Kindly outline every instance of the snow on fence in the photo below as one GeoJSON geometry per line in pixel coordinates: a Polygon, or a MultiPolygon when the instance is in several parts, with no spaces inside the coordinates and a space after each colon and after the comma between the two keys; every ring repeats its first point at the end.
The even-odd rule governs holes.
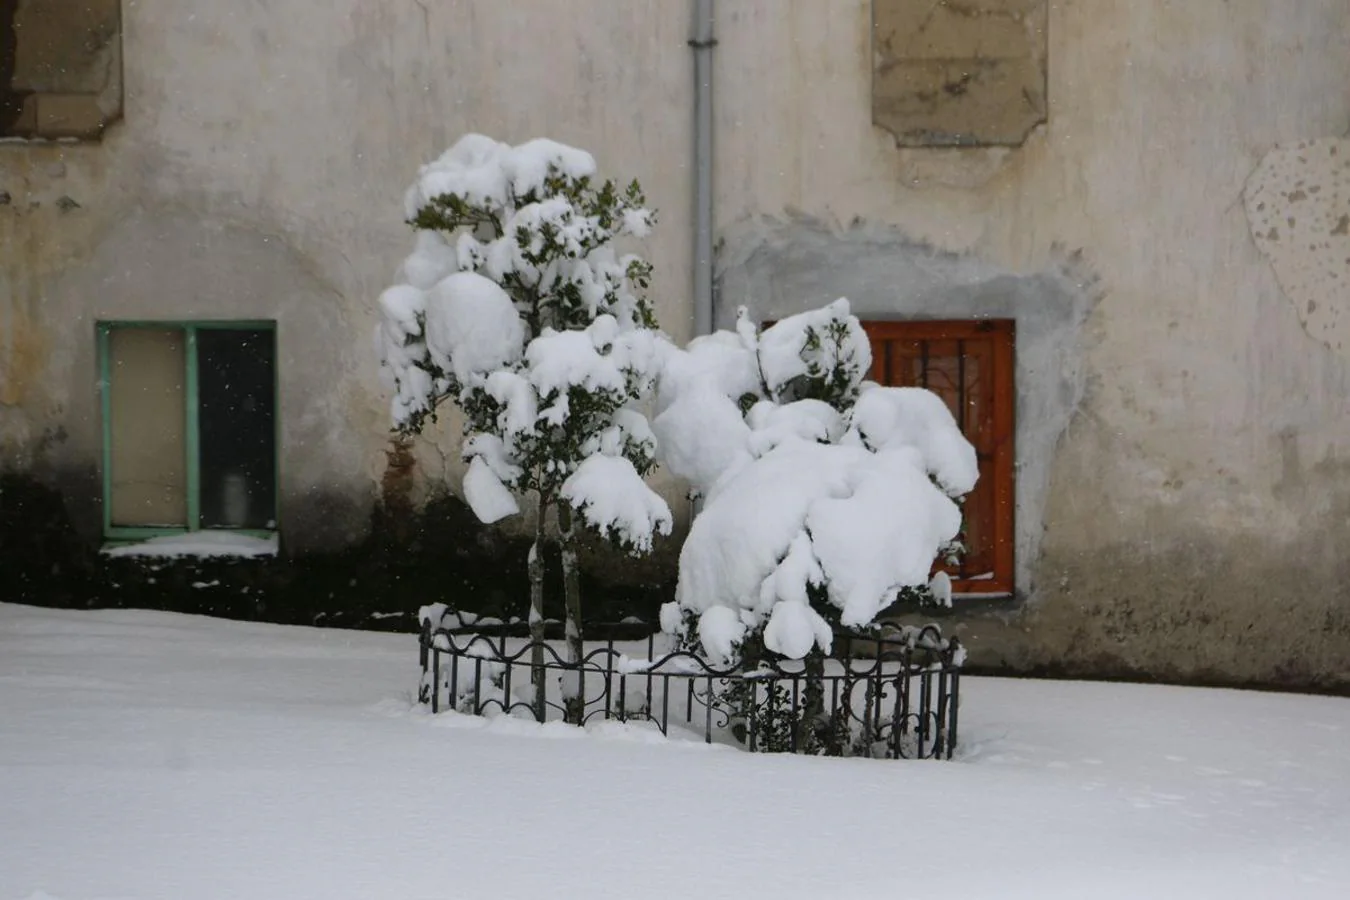
{"type": "Polygon", "coordinates": [[[544,721],[566,717],[566,697],[582,697],[581,724],[596,719],[650,722],[665,735],[741,744],[751,751],[893,758],[951,758],[957,741],[960,666],[964,653],[957,639],[944,639],[936,625],[905,629],[888,637],[837,634],[830,658],[763,661],[752,667],[718,668],[691,652],[671,647],[672,638],[637,623],[589,628],[588,649],[578,664],[567,663],[554,644],[562,637],[560,626],[550,622],[545,642],[531,642],[526,625],[434,626],[424,619],[420,638],[422,678],[418,701],[435,713],[447,708],[470,714],[508,714],[544,721]]]}

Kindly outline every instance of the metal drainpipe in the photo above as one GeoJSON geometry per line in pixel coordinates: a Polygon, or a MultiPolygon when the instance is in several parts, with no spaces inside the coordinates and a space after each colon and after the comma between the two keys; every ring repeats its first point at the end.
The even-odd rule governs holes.
{"type": "Polygon", "coordinates": [[[694,336],[710,334],[714,326],[713,267],[713,84],[712,51],[716,43],[714,35],[714,0],[695,0],[693,33],[689,43],[694,53],[694,223],[693,245],[694,336]]]}

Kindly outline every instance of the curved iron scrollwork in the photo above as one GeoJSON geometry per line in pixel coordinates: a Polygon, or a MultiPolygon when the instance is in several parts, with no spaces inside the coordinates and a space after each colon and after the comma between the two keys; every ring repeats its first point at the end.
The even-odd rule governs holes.
{"type": "Polygon", "coordinates": [[[580,724],[598,720],[647,721],[668,736],[676,728],[709,742],[715,739],[739,742],[752,751],[895,758],[951,758],[956,746],[962,648],[957,640],[944,638],[936,625],[902,629],[885,636],[838,634],[833,654],[802,660],[761,660],[753,669],[720,668],[688,650],[658,648],[670,639],[641,625],[592,626],[587,642],[598,644],[575,663],[567,661],[552,642],[532,642],[526,626],[500,625],[437,627],[425,620],[418,643],[422,677],[417,698],[434,713],[448,707],[465,713],[518,715],[543,721],[567,717],[567,697],[580,697],[580,724]]]}

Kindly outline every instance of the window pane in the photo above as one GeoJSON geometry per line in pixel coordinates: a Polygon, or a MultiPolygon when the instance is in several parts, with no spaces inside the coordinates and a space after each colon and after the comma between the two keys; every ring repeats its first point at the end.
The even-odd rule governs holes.
{"type": "Polygon", "coordinates": [[[184,333],[178,329],[113,328],[109,334],[110,418],[111,443],[109,448],[111,473],[110,520],[114,526],[185,526],[187,518],[186,485],[186,423],[184,393],[185,358],[184,333]]]}
{"type": "Polygon", "coordinates": [[[981,453],[986,453],[993,438],[991,429],[992,401],[991,386],[986,383],[991,342],[987,339],[972,339],[890,341],[887,346],[892,385],[926,387],[942,398],[955,418],[963,433],[981,453]]]}
{"type": "Polygon", "coordinates": [[[966,546],[966,552],[960,559],[960,564],[954,574],[967,578],[989,577],[995,566],[993,549],[994,539],[992,528],[994,517],[994,474],[992,461],[983,458],[979,462],[979,486],[966,497],[963,506],[963,530],[962,539],[966,546]]]}
{"type": "Polygon", "coordinates": [[[953,414],[961,431],[976,449],[980,474],[976,487],[964,500],[961,540],[967,548],[956,567],[941,566],[955,578],[972,581],[964,590],[980,590],[978,582],[995,577],[995,508],[996,482],[994,455],[999,438],[994,427],[993,364],[993,337],[976,333],[965,337],[929,336],[916,337],[900,336],[874,346],[874,355],[884,358],[884,373],[893,385],[925,388],[938,395],[953,414]]]}
{"type": "Polygon", "coordinates": [[[200,493],[201,526],[205,528],[275,528],[274,332],[266,329],[198,329],[197,334],[200,449],[200,493]]]}

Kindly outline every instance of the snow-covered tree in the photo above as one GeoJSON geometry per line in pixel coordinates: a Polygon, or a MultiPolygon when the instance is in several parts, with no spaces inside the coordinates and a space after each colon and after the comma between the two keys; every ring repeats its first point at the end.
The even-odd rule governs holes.
{"type": "MultiPolygon", "coordinates": [[[[543,640],[544,594],[542,551],[547,511],[556,510],[564,576],[566,634],[570,660],[581,659],[581,607],[576,520],[634,555],[651,550],[654,534],[669,534],[672,516],[664,501],[642,479],[654,463],[656,441],[645,417],[635,409],[653,388],[662,348],[646,293],[652,266],[638,256],[618,253],[616,239],[645,237],[655,220],[636,181],[621,189],[614,181],[595,182],[596,164],[589,153],[544,139],[512,147],[471,133],[422,170],[405,197],[406,218],[417,229],[415,250],[403,263],[398,283],[381,294],[378,345],[397,429],[418,434],[446,400],[458,405],[464,416],[465,499],[481,521],[491,523],[520,512],[517,495],[533,495],[539,515],[529,559],[531,629],[534,640],[543,640]]],[[[565,686],[570,720],[579,721],[581,700],[565,686]]],[[[536,698],[542,703],[543,680],[538,678],[536,698]]]]}
{"type": "Polygon", "coordinates": [[[979,474],[975,454],[940,397],[924,389],[883,387],[864,379],[872,366],[868,338],[843,298],[824,308],[787,318],[760,333],[742,311],[736,331],[704,336],[669,354],[658,386],[658,412],[653,424],[665,463],[705,500],[682,549],[676,600],[661,610],[664,629],[686,637],[714,661],[734,663],[751,644],[792,660],[830,652],[834,625],[865,628],[903,592],[918,592],[944,602],[945,575],[929,585],[934,560],[950,551],[963,521],[957,500],[972,489],[979,474]]]}

